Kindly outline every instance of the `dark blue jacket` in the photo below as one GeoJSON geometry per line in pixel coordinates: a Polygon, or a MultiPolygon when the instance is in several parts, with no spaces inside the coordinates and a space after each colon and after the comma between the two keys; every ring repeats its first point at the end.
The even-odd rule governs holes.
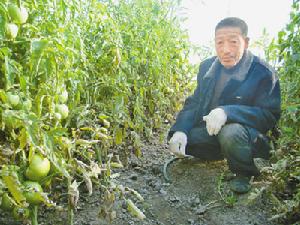
{"type": "MultiPolygon", "coordinates": [[[[248,127],[254,136],[260,133],[265,134],[269,130],[273,128],[280,117],[280,108],[281,102],[279,80],[273,69],[266,63],[254,55],[252,63],[248,72],[242,80],[234,78],[230,79],[223,91],[219,100],[219,107],[223,108],[227,116],[227,123],[238,123],[248,127]]],[[[220,71],[221,65],[215,56],[201,63],[197,79],[197,87],[193,94],[186,99],[184,106],[177,116],[175,124],[171,128],[169,134],[169,139],[175,131],[181,131],[188,134],[191,129],[196,126],[200,126],[203,121],[202,117],[206,115],[210,112],[209,106],[212,99],[217,76],[220,71]]]]}

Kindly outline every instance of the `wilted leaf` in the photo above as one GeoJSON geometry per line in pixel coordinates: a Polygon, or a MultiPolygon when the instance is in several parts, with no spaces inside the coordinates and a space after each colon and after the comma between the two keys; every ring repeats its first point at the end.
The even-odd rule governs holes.
{"type": "Polygon", "coordinates": [[[142,220],[145,218],[146,218],[146,217],[142,211],[129,199],[126,200],[127,206],[127,208],[130,213],[134,216],[142,220]]]}
{"type": "Polygon", "coordinates": [[[131,192],[132,194],[136,196],[139,201],[144,201],[144,199],[140,193],[139,193],[135,190],[131,188],[127,187],[124,189],[127,190],[131,192]]]}
{"type": "Polygon", "coordinates": [[[69,202],[70,206],[75,209],[77,208],[77,206],[79,198],[79,193],[78,186],[79,186],[76,180],[75,179],[71,185],[70,184],[68,188],[69,202]]]}
{"type": "Polygon", "coordinates": [[[93,191],[93,187],[91,179],[88,175],[87,173],[83,173],[83,177],[88,191],[90,197],[92,195],[93,191]]]}
{"type": "Polygon", "coordinates": [[[124,167],[122,163],[116,162],[110,162],[111,169],[112,168],[123,168],[124,167]]]}
{"type": "Polygon", "coordinates": [[[89,140],[79,139],[74,142],[78,145],[88,146],[96,144],[100,142],[99,140],[89,140]]]}
{"type": "Polygon", "coordinates": [[[22,186],[17,173],[16,170],[17,168],[13,166],[3,166],[2,169],[1,176],[2,174],[2,179],[5,185],[8,189],[9,191],[16,201],[18,203],[21,205],[23,205],[26,200],[23,194],[22,190],[22,186]]]}

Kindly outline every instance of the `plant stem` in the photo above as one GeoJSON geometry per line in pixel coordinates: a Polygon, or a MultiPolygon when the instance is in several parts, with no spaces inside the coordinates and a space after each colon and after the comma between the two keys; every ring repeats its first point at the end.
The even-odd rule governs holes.
{"type": "Polygon", "coordinates": [[[74,223],[74,212],[72,206],[69,205],[68,208],[68,225],[73,225],[74,223]]]}
{"type": "Polygon", "coordinates": [[[99,148],[97,148],[95,149],[96,153],[96,158],[98,162],[101,162],[102,160],[101,153],[99,148]]]}
{"type": "Polygon", "coordinates": [[[38,206],[33,206],[32,210],[31,211],[31,221],[32,225],[38,225],[38,219],[37,221],[38,213],[38,206]]]}

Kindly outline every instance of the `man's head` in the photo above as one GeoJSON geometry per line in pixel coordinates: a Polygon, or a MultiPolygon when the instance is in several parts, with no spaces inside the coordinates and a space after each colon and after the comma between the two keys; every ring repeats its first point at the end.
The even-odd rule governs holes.
{"type": "Polygon", "coordinates": [[[242,20],[238,18],[234,17],[229,17],[220,21],[217,25],[215,29],[215,46],[218,57],[222,65],[226,68],[230,68],[234,66],[239,62],[242,57],[244,52],[248,47],[249,39],[247,36],[248,31],[248,27],[246,23],[242,20]]]}

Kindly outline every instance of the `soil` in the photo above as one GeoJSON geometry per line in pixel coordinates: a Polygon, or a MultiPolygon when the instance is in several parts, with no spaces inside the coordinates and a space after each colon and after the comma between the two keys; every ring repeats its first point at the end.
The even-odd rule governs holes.
{"type": "MultiPolygon", "coordinates": [[[[132,154],[129,158],[127,167],[113,170],[111,184],[118,186],[121,191],[113,195],[106,195],[107,202],[103,200],[103,188],[96,188],[92,196],[88,196],[87,192],[81,192],[78,208],[74,217],[74,225],[98,225],[102,224],[121,225],[213,225],[277,225],[269,220],[271,216],[271,206],[263,195],[256,198],[252,198],[257,191],[265,185],[263,176],[252,180],[252,189],[249,193],[241,195],[233,194],[228,187],[228,180],[231,176],[226,165],[226,161],[206,162],[193,158],[186,158],[173,161],[166,170],[171,182],[167,182],[162,172],[164,164],[173,157],[168,151],[167,145],[155,139],[142,145],[142,157],[138,158],[132,154]],[[147,216],[142,220],[130,214],[124,199],[129,199],[147,216]],[[138,195],[133,193],[132,189],[139,193],[144,200],[138,195]],[[114,197],[115,201],[108,201],[114,197]]],[[[52,225],[67,225],[67,211],[48,210],[39,213],[39,224],[52,225]]],[[[21,223],[14,222],[7,214],[1,213],[0,225],[16,225],[21,223]]]]}

